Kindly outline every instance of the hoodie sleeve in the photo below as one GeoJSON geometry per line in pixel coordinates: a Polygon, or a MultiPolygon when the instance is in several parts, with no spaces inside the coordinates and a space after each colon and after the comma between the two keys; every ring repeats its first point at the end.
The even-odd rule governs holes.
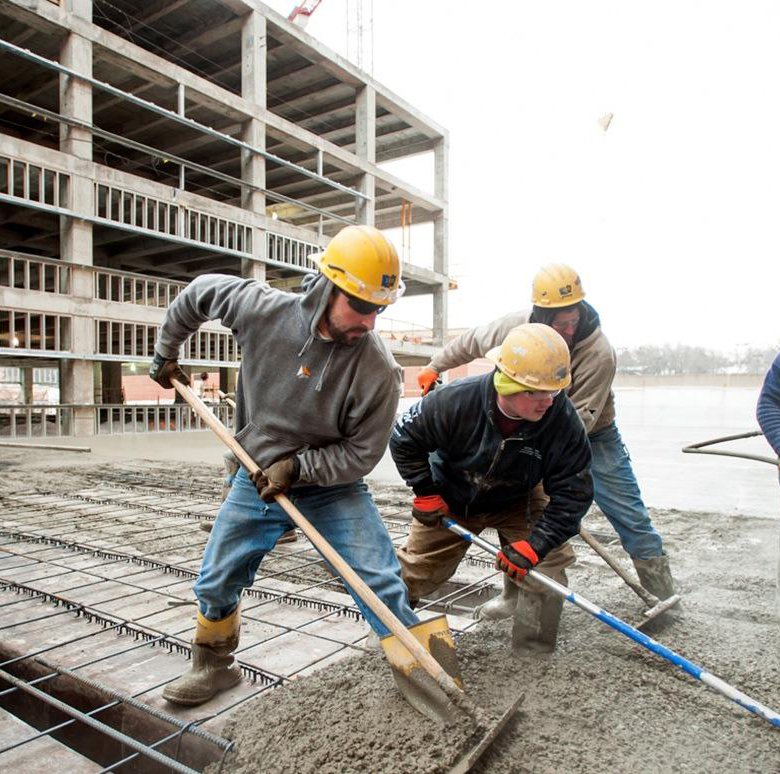
{"type": "Polygon", "coordinates": [[[584,429],[573,408],[569,403],[567,410],[560,413],[559,426],[550,429],[550,444],[543,458],[543,479],[544,489],[550,500],[538,522],[534,526],[528,539],[540,559],[578,533],[581,520],[589,509],[593,499],[593,484],[590,470],[591,460],[591,449],[584,429]]]}
{"type": "Polygon", "coordinates": [[[780,456],[780,354],[778,354],[771,366],[765,378],[759,397],[757,407],[757,419],[760,427],[773,450],[780,456]]]}
{"type": "Polygon", "coordinates": [[[270,286],[256,280],[244,279],[217,274],[207,274],[196,277],[176,298],[168,308],[158,335],[155,350],[166,359],[178,359],[180,346],[205,322],[219,319],[237,335],[237,329],[241,328],[241,315],[250,312],[256,315],[259,303],[271,290],[270,286]]]}
{"type": "Polygon", "coordinates": [[[591,432],[596,422],[600,418],[611,392],[616,370],[616,359],[614,351],[604,335],[600,331],[592,346],[586,346],[583,352],[574,354],[578,362],[572,366],[572,384],[567,393],[582,421],[587,433],[591,432]]]}
{"type": "Polygon", "coordinates": [[[300,481],[325,486],[352,483],[368,473],[376,466],[384,454],[402,390],[401,369],[394,364],[391,376],[377,382],[375,391],[363,402],[359,402],[352,410],[349,425],[353,428],[343,440],[315,449],[308,449],[298,454],[300,465],[300,481]]]}
{"type": "Polygon", "coordinates": [[[448,370],[468,363],[483,356],[492,348],[501,344],[509,331],[513,328],[528,322],[531,312],[523,311],[506,315],[486,325],[470,329],[455,338],[434,356],[428,366],[440,374],[448,370]]]}

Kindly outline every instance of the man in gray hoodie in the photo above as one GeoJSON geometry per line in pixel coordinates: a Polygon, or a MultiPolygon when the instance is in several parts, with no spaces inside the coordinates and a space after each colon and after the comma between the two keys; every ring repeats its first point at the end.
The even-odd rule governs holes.
{"type": "MultiPolygon", "coordinates": [[[[173,703],[194,706],[240,681],[240,670],[233,656],[239,640],[241,592],[251,584],[262,559],[292,523],[274,498],[283,491],[399,619],[409,627],[419,620],[410,607],[394,548],[362,477],[377,464],[386,447],[401,390],[401,372],[381,338],[373,330],[377,316],[403,293],[400,265],[395,249],[382,233],[370,226],[348,226],[335,236],[319,259],[320,274],[306,278],[302,295],[279,291],[262,282],[221,275],[204,275],[195,279],[170,305],[158,337],[150,377],[169,388],[171,377],[188,382],[177,363],[180,345],[206,321],[219,319],[232,330],[241,348],[242,358],[236,393],[236,439],[264,472],[251,478],[243,468],[238,471],[211,533],[195,588],[199,609],[190,670],[165,688],[163,696],[173,703]]],[[[389,631],[356,596],[355,601],[373,630],[382,637],[389,631]]]]}

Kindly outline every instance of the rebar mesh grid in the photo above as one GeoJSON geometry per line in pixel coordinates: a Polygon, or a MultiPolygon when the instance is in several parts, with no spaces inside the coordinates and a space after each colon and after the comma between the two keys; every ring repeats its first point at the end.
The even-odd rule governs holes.
{"type": "MultiPolygon", "coordinates": [[[[185,670],[196,611],[192,588],[208,536],[198,526],[217,517],[221,476],[202,472],[185,477],[139,466],[120,470],[107,466],[81,479],[89,484],[73,491],[16,491],[0,495],[0,636],[7,657],[0,662],[2,672],[31,659],[51,666],[47,681],[65,672],[99,684],[116,695],[112,702],[137,701],[151,713],[172,711],[161,696],[162,688],[185,670]]],[[[206,718],[198,709],[176,708],[177,721],[217,737],[227,718],[238,706],[270,689],[362,650],[368,627],[340,580],[330,574],[321,557],[299,532],[297,542],[278,546],[262,562],[253,585],[243,595],[241,643],[236,656],[247,680],[210,702],[206,718]]],[[[491,595],[500,583],[490,561],[470,552],[453,580],[433,600],[423,600],[422,616],[445,610],[455,635],[473,626],[473,608],[491,595]]],[[[401,545],[409,532],[408,508],[397,494],[376,496],[385,525],[395,545],[401,545]]],[[[38,744],[53,728],[6,741],[0,732],[0,761],[26,744],[38,744]]],[[[28,689],[16,683],[0,694],[28,689]]],[[[120,760],[103,770],[119,767],[120,760]]],[[[136,750],[132,756],[149,753],[136,750]]]]}

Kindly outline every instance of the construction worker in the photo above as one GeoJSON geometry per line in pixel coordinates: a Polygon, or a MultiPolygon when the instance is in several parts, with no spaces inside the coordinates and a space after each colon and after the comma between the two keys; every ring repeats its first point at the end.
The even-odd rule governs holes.
{"type": "MultiPolygon", "coordinates": [[[[757,407],[757,417],[758,423],[767,441],[780,459],[780,354],[778,354],[766,375],[759,397],[757,407]]],[[[778,563],[777,574],[777,584],[775,600],[776,613],[780,616],[780,563],[778,563]]]]}
{"type": "Polygon", "coordinates": [[[757,407],[757,419],[760,427],[766,439],[776,454],[780,457],[780,354],[778,354],[767,372],[759,397],[757,407]]]}
{"type": "MultiPolygon", "coordinates": [[[[592,471],[594,487],[594,500],[616,531],[624,548],[632,560],[642,585],[659,599],[665,599],[675,594],[673,580],[661,537],[653,525],[642,498],[629,456],[616,424],[612,384],[616,369],[615,352],[601,329],[599,316],[594,308],[585,301],[585,293],[579,276],[575,270],[565,264],[552,264],[541,269],[534,277],[532,291],[533,309],[508,314],[487,325],[469,330],[448,343],[417,376],[424,395],[428,392],[442,373],[480,357],[502,340],[510,329],[529,321],[549,325],[564,338],[571,352],[572,362],[572,381],[568,393],[587,431],[593,454],[592,471]]],[[[484,617],[505,617],[511,614],[513,587],[507,584],[504,595],[481,608],[484,617]]]]}
{"type": "MultiPolygon", "coordinates": [[[[361,477],[373,468],[385,450],[400,395],[401,371],[374,329],[376,317],[403,294],[399,260],[393,245],[373,226],[349,226],[337,233],[319,258],[319,274],[305,277],[303,294],[286,293],[256,280],[206,274],[193,280],[169,307],[157,340],[150,376],[164,387],[171,387],[170,378],[188,381],[176,362],[181,344],[206,321],[217,319],[232,329],[243,354],[236,392],[236,439],[263,471],[250,477],[243,467],[238,470],[212,529],[194,589],[199,607],[190,670],[165,688],[163,696],[174,704],[197,705],[239,682],[241,673],[233,655],[239,641],[241,591],[251,585],[263,557],[292,525],[274,496],[285,492],[330,544],[407,627],[419,621],[409,606],[393,544],[361,477]]],[[[381,636],[389,632],[359,598],[354,599],[371,627],[381,636]]]]}
{"type": "Polygon", "coordinates": [[[565,568],[574,562],[574,553],[566,541],[578,532],[580,521],[591,505],[594,491],[589,470],[591,455],[586,433],[564,390],[571,383],[569,350],[563,338],[546,324],[525,324],[508,331],[501,345],[486,354],[496,366],[494,373],[458,380],[439,389],[412,406],[394,425],[389,450],[401,475],[414,492],[412,531],[399,553],[403,576],[412,600],[420,600],[452,576],[469,545],[439,523],[442,516],[450,516],[476,534],[489,527],[497,529],[502,547],[497,566],[505,572],[505,582],[515,589],[514,647],[550,651],[555,647],[563,599],[529,579],[518,585],[533,566],[560,583],[566,584],[565,568]],[[548,499],[534,505],[531,494],[542,479],[548,499]]]}

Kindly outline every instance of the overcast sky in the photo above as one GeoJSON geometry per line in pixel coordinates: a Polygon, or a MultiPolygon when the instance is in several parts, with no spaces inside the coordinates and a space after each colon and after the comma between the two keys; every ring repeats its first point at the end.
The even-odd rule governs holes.
{"type": "MultiPolygon", "coordinates": [[[[722,349],[780,344],[780,89],[780,6],[777,2],[702,0],[638,2],[596,0],[476,3],[439,0],[373,0],[374,77],[450,131],[450,268],[460,287],[450,294],[450,327],[474,325],[529,304],[531,278],[538,267],[550,261],[568,262],[580,272],[590,302],[599,310],[606,333],[617,347],[680,342],[722,349]],[[607,132],[598,120],[609,111],[615,115],[607,132]]],[[[323,0],[306,31],[346,55],[347,0],[323,0]]],[[[430,300],[408,299],[389,314],[429,325],[430,300]]],[[[393,169],[424,189],[431,189],[430,162],[425,160],[393,169]]],[[[424,265],[431,259],[428,235],[412,234],[412,259],[424,265]]],[[[286,15],[295,0],[274,0],[268,4],[286,15]]]]}

